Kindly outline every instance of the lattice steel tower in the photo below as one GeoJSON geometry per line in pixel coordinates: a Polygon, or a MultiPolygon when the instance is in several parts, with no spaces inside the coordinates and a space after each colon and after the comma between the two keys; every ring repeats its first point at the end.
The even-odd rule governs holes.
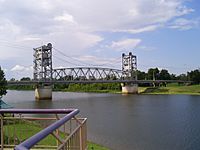
{"type": "Polygon", "coordinates": [[[131,80],[137,80],[137,59],[135,55],[133,55],[130,51],[128,55],[125,55],[123,52],[122,57],[122,76],[124,79],[131,80]]]}
{"type": "Polygon", "coordinates": [[[34,64],[34,72],[33,77],[34,75],[34,80],[43,81],[48,81],[52,80],[52,44],[50,43],[46,44],[48,45],[44,45],[40,47],[32,49],[34,50],[34,62],[33,60],[34,64]]]}

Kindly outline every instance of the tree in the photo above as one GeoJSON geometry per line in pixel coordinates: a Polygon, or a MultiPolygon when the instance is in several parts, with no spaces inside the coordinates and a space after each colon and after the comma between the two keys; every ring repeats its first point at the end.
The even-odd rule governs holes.
{"type": "Polygon", "coordinates": [[[147,75],[148,73],[148,80],[153,80],[156,79],[154,80],[158,79],[159,75],[159,69],[157,68],[151,68],[149,69],[147,75]]]}
{"type": "Polygon", "coordinates": [[[177,80],[187,81],[187,77],[188,78],[186,74],[179,74],[181,75],[177,76],[177,80]]]}
{"type": "Polygon", "coordinates": [[[169,73],[168,70],[164,69],[163,68],[160,72],[159,77],[160,80],[170,80],[171,78],[169,73]]]}
{"type": "Polygon", "coordinates": [[[10,81],[16,81],[15,78],[11,78],[10,81]]]}
{"type": "Polygon", "coordinates": [[[139,70],[137,70],[137,74],[138,80],[145,80],[147,75],[146,73],[139,70]]]}
{"type": "Polygon", "coordinates": [[[188,71],[188,76],[189,80],[193,81],[195,84],[199,84],[200,82],[200,72],[197,68],[196,70],[189,72],[188,71]]]}
{"type": "Polygon", "coordinates": [[[171,74],[170,77],[171,80],[177,80],[177,78],[175,74],[171,74]]]}
{"type": "Polygon", "coordinates": [[[30,77],[24,77],[19,80],[21,81],[31,81],[30,77]]]}
{"type": "Polygon", "coordinates": [[[0,66],[0,97],[4,95],[6,95],[7,91],[6,92],[7,88],[7,83],[4,72],[1,68],[0,66]]]}

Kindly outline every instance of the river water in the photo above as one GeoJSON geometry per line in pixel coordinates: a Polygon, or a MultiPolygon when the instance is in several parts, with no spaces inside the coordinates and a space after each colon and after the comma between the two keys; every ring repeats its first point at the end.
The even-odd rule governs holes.
{"type": "Polygon", "coordinates": [[[8,91],[7,95],[3,97],[4,101],[12,105],[16,108],[78,108],[80,111],[80,116],[88,118],[88,139],[97,143],[104,145],[113,150],[196,150],[200,149],[200,96],[180,95],[132,95],[110,94],[83,93],[61,92],[53,92],[53,101],[34,101],[34,91],[8,91]]]}

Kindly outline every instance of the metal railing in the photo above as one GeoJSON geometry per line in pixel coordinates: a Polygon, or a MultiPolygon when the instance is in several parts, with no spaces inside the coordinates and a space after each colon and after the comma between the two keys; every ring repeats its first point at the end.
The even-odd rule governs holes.
{"type": "Polygon", "coordinates": [[[1,149],[13,148],[16,150],[41,149],[48,149],[69,150],[83,150],[87,149],[87,139],[86,118],[78,118],[75,116],[79,113],[79,109],[0,109],[1,124],[1,145],[1,149]]]}

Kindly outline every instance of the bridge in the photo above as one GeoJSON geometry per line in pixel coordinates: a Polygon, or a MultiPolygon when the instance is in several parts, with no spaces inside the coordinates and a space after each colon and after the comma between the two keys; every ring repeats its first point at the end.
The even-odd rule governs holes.
{"type": "Polygon", "coordinates": [[[11,85],[28,85],[32,84],[36,85],[35,95],[36,99],[52,99],[52,85],[56,83],[57,84],[83,83],[87,84],[92,83],[122,83],[122,93],[138,93],[138,83],[159,83],[163,82],[167,83],[174,82],[182,82],[184,81],[164,80],[137,80],[137,57],[130,52],[129,54],[122,54],[122,70],[110,68],[90,67],[82,67],[66,68],[62,68],[54,69],[52,66],[52,44],[48,42],[48,44],[34,49],[34,55],[33,53],[34,61],[33,69],[34,67],[33,76],[33,80],[29,81],[9,81],[8,84],[11,85]]]}
{"type": "Polygon", "coordinates": [[[33,80],[29,81],[9,81],[8,84],[11,85],[24,85],[35,84],[36,86],[35,95],[36,99],[52,99],[52,85],[56,83],[62,84],[79,83],[115,83],[113,82],[123,83],[122,92],[127,93],[137,93],[137,83],[135,82],[137,79],[137,61],[136,56],[131,53],[127,54],[122,53],[122,70],[114,69],[110,68],[90,67],[61,68],[55,69],[52,66],[52,43],[47,43],[49,44],[33,49],[34,53],[33,55],[34,59],[33,70],[34,68],[33,75],[33,80]]]}

